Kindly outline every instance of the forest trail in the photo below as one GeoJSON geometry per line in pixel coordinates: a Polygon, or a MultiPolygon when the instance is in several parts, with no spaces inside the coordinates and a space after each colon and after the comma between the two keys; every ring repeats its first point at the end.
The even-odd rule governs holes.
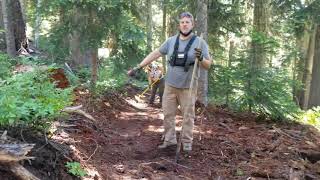
{"type": "MultiPolygon", "coordinates": [[[[161,109],[147,106],[143,101],[139,102],[133,97],[141,91],[129,85],[123,93],[115,93],[107,94],[93,107],[88,107],[88,111],[96,118],[98,122],[92,122],[77,115],[72,117],[77,123],[78,130],[70,135],[75,142],[76,156],[81,163],[86,165],[88,169],[94,169],[87,179],[220,179],[266,179],[287,179],[291,176],[298,176],[311,179],[320,179],[320,164],[312,158],[319,158],[319,156],[313,157],[319,148],[320,142],[320,137],[317,131],[309,127],[296,124],[277,124],[271,121],[257,121],[255,116],[248,114],[237,114],[217,108],[208,107],[209,118],[203,118],[202,125],[199,116],[195,122],[193,152],[189,155],[181,154],[180,165],[173,165],[176,147],[160,150],[156,148],[161,142],[161,137],[163,130],[161,109]]],[[[86,104],[87,100],[82,94],[77,103],[86,104]]],[[[177,127],[181,126],[181,117],[177,117],[177,127]]]]}
{"type": "MultiPolygon", "coordinates": [[[[79,179],[68,174],[65,163],[75,161],[79,162],[88,174],[81,179],[101,179],[105,180],[144,179],[152,180],[167,179],[192,179],[196,180],[203,179],[242,179],[250,180],[257,179],[291,179],[295,177],[302,179],[320,179],[320,136],[318,131],[312,127],[294,123],[276,122],[268,120],[261,120],[252,114],[244,113],[236,113],[217,107],[209,106],[207,110],[207,117],[198,116],[195,122],[193,151],[188,155],[181,153],[179,165],[174,164],[176,146],[161,151],[156,147],[162,143],[161,138],[163,130],[162,122],[163,116],[160,107],[148,107],[145,100],[137,101],[135,96],[142,91],[128,84],[121,92],[108,92],[92,103],[88,90],[77,88],[74,105],[83,105],[82,109],[94,117],[97,121],[93,121],[78,114],[73,114],[62,118],[54,123],[55,129],[47,140],[43,135],[32,131],[12,129],[7,133],[11,136],[26,142],[36,144],[29,155],[36,158],[32,162],[23,164],[28,170],[41,179],[79,179]]],[[[0,170],[2,179],[12,179],[12,175],[0,170]]],[[[176,122],[178,133],[181,125],[181,116],[178,117],[176,122]]]]}

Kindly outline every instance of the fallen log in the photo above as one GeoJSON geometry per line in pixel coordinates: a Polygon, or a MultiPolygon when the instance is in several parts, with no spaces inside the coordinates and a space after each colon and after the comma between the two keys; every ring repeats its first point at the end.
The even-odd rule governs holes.
{"type": "Polygon", "coordinates": [[[10,169],[16,176],[22,180],[41,180],[35,176],[26,169],[21,165],[17,163],[12,163],[10,164],[9,165],[10,169]]]}
{"type": "Polygon", "coordinates": [[[11,171],[17,177],[23,180],[40,180],[17,162],[24,160],[34,159],[34,157],[27,157],[26,154],[33,148],[35,144],[14,144],[12,143],[17,141],[16,140],[8,136],[7,135],[7,131],[4,131],[1,136],[0,139],[0,169],[6,170],[7,171],[11,171]]]}
{"type": "Polygon", "coordinates": [[[13,172],[15,176],[23,180],[40,180],[17,162],[24,160],[32,159],[35,157],[27,157],[26,155],[34,146],[34,144],[0,144],[0,162],[2,165],[0,168],[9,171],[13,172]]]}
{"type": "Polygon", "coordinates": [[[17,162],[21,160],[32,159],[34,158],[25,156],[34,146],[34,144],[0,144],[0,162],[4,163],[13,162],[17,162]]]}
{"type": "Polygon", "coordinates": [[[301,158],[302,157],[304,159],[306,159],[312,163],[313,164],[314,164],[319,161],[320,161],[320,152],[312,150],[298,150],[298,152],[301,158]]]}

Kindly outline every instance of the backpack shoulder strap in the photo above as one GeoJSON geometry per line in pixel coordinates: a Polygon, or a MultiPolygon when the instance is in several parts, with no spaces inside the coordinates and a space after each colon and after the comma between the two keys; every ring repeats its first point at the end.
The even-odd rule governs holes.
{"type": "Polygon", "coordinates": [[[190,48],[195,40],[197,36],[195,35],[193,35],[193,36],[188,43],[185,49],[185,53],[187,54],[190,48]]]}
{"type": "Polygon", "coordinates": [[[180,34],[178,34],[175,42],[174,48],[173,55],[176,55],[178,51],[179,45],[179,40],[180,34]]]}

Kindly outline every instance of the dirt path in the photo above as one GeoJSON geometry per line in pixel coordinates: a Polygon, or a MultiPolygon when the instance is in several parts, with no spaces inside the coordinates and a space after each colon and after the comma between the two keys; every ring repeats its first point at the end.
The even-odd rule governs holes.
{"type": "MultiPolygon", "coordinates": [[[[94,110],[88,106],[88,110],[98,121],[92,122],[80,116],[73,116],[70,120],[74,120],[78,130],[68,135],[74,139],[75,159],[85,165],[90,174],[85,179],[287,179],[293,175],[311,179],[320,179],[320,163],[309,162],[307,154],[303,160],[302,151],[311,154],[319,149],[320,141],[319,134],[308,127],[296,124],[275,124],[270,121],[256,122],[254,115],[242,114],[236,114],[211,107],[208,111],[210,116],[204,119],[201,126],[199,118],[195,123],[193,152],[188,156],[182,154],[180,164],[184,166],[177,166],[170,162],[174,160],[175,154],[175,147],[164,150],[158,150],[157,146],[161,143],[161,137],[163,130],[161,109],[149,107],[143,102],[138,102],[134,99],[135,91],[130,88],[126,90],[128,97],[117,93],[105,95],[95,106],[94,110]]],[[[82,96],[78,103],[84,104],[86,100],[82,96]]],[[[177,119],[177,126],[180,127],[181,117],[177,119]]]]}

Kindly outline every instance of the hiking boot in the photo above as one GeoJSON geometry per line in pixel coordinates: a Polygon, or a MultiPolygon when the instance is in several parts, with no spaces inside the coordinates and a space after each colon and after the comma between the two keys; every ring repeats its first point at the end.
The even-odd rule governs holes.
{"type": "Polygon", "coordinates": [[[164,143],[158,146],[158,149],[163,149],[167,148],[171,146],[177,145],[177,143],[174,143],[165,141],[164,143]]]}
{"type": "Polygon", "coordinates": [[[183,151],[187,152],[191,152],[192,150],[192,144],[190,143],[183,143],[183,151]]]}

